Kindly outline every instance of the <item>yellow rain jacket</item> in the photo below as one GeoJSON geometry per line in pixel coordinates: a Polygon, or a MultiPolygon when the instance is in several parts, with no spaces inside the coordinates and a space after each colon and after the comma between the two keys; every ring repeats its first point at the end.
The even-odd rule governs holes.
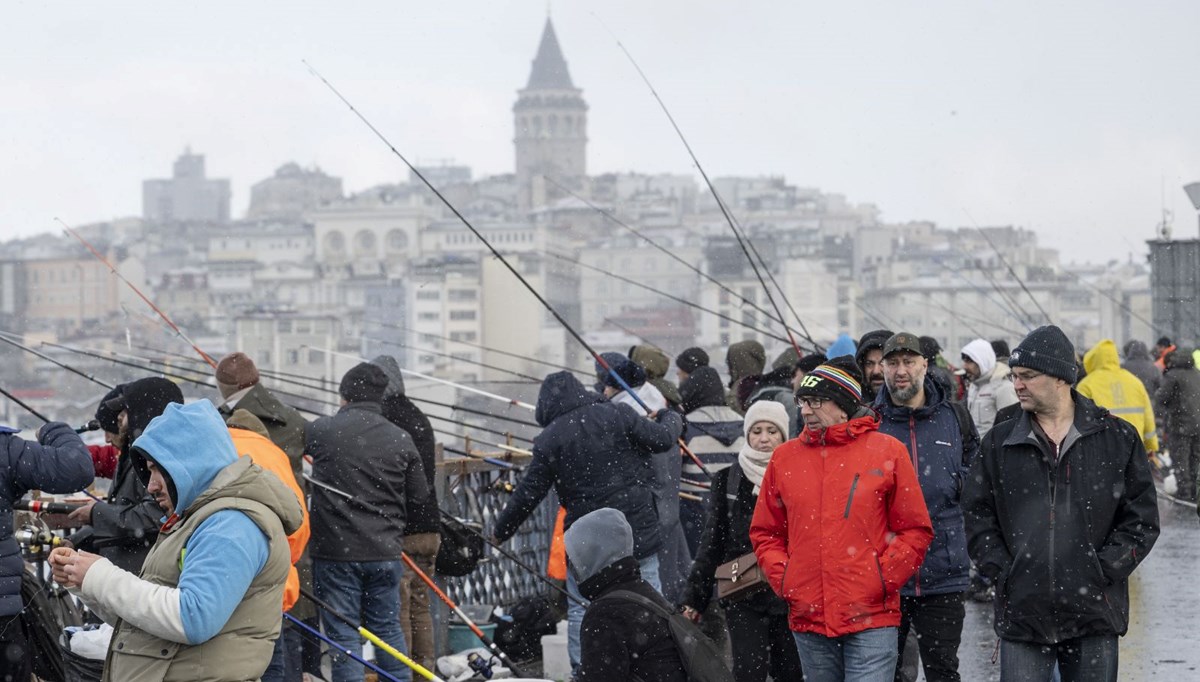
{"type": "Polygon", "coordinates": [[[1156,452],[1159,448],[1152,402],[1141,381],[1134,375],[1121,367],[1117,347],[1112,340],[1104,339],[1084,355],[1084,367],[1087,375],[1077,386],[1078,392],[1132,424],[1142,436],[1147,452],[1156,452]]]}

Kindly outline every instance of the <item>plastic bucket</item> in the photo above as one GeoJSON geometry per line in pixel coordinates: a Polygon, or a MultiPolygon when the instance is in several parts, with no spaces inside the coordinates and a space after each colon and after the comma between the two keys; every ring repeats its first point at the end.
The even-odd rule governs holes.
{"type": "MultiPolygon", "coordinates": [[[[448,646],[451,653],[458,653],[477,648],[487,648],[482,640],[467,626],[463,624],[451,623],[448,628],[448,646]]],[[[497,625],[492,623],[478,625],[479,629],[491,640],[494,636],[497,625]]]]}

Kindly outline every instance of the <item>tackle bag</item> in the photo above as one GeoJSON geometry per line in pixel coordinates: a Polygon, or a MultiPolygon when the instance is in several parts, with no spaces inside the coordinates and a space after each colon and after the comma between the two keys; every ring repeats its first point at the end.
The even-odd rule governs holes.
{"type": "Polygon", "coordinates": [[[480,529],[473,524],[468,525],[446,514],[440,523],[440,547],[435,560],[435,570],[438,575],[453,577],[462,577],[473,572],[484,555],[484,540],[480,529]]]}
{"type": "Polygon", "coordinates": [[[493,617],[492,621],[498,623],[493,640],[507,656],[516,661],[525,661],[542,656],[541,636],[556,634],[558,616],[552,600],[546,597],[527,597],[520,600],[502,617],[493,617]]]}

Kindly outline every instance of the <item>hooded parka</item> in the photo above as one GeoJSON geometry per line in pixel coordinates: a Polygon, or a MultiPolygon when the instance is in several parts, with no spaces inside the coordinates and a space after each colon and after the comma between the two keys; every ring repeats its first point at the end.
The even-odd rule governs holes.
{"type": "Polygon", "coordinates": [[[1076,387],[1078,392],[1115,415],[1129,422],[1141,435],[1145,449],[1151,452],[1157,451],[1159,447],[1152,401],[1143,384],[1135,375],[1120,367],[1117,349],[1113,341],[1106,339],[1101,341],[1084,355],[1085,376],[1076,387]]]}
{"type": "Polygon", "coordinates": [[[917,477],[902,443],[878,431],[878,418],[864,409],[849,421],[817,431],[805,428],[798,437],[776,448],[763,479],[749,533],[755,553],[772,589],[789,604],[789,626],[794,631],[837,637],[875,628],[900,625],[900,589],[918,569],[934,536],[917,477]]]}

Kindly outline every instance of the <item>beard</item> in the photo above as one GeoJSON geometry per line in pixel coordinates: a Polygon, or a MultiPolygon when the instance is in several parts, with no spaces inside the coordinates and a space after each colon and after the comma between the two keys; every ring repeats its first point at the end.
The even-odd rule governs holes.
{"type": "Polygon", "coordinates": [[[894,402],[903,403],[908,401],[915,397],[919,391],[921,387],[915,384],[911,384],[905,388],[899,389],[888,386],[888,390],[894,402]]]}

